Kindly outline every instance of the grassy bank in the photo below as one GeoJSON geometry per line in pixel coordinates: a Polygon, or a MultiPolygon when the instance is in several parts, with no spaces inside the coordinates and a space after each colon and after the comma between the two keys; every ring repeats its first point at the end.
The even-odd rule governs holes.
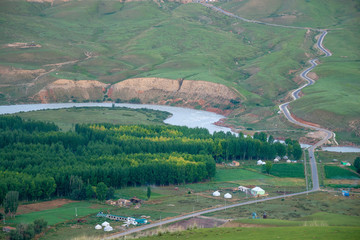
{"type": "Polygon", "coordinates": [[[73,108],[53,110],[46,110],[27,112],[14,114],[21,117],[24,119],[28,119],[49,122],[53,122],[65,131],[70,130],[74,130],[75,124],[101,123],[105,123],[129,125],[144,124],[144,125],[163,124],[163,121],[171,114],[164,112],[147,109],[133,109],[114,107],[116,108],[92,108],[73,108]]]}

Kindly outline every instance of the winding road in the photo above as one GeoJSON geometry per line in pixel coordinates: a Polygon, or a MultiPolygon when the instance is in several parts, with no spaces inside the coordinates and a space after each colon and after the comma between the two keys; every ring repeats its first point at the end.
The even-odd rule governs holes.
{"type": "MultiPolygon", "coordinates": [[[[311,168],[313,186],[312,191],[316,191],[320,189],[319,182],[318,174],[314,150],[328,141],[329,139],[334,138],[335,142],[335,134],[329,130],[303,123],[300,122],[293,118],[288,108],[290,102],[287,102],[280,105],[279,107],[281,111],[290,122],[296,125],[308,128],[326,133],[326,136],[321,140],[312,146],[308,148],[309,155],[311,168]]],[[[194,0],[204,6],[212,9],[219,12],[231,17],[250,23],[260,24],[274,27],[278,27],[296,29],[313,30],[321,33],[320,38],[319,36],[317,43],[317,47],[325,54],[325,58],[331,56],[331,54],[323,45],[323,40],[327,34],[327,30],[313,28],[303,27],[290,26],[270,23],[247,19],[236,15],[211,4],[201,2],[194,0]]],[[[291,95],[294,101],[300,98],[299,94],[302,89],[315,83],[315,81],[309,77],[308,78],[308,73],[316,67],[318,59],[312,59],[308,62],[310,62],[311,66],[303,71],[300,75],[307,83],[291,92],[291,95]]]]}
{"type": "MultiPolygon", "coordinates": [[[[103,239],[112,239],[122,237],[134,233],[152,228],[193,217],[212,212],[224,210],[230,208],[252,204],[272,200],[306,194],[320,190],[316,159],[314,155],[314,150],[325,143],[331,138],[335,138],[335,134],[329,130],[302,123],[293,118],[288,108],[290,101],[279,105],[280,110],[284,113],[285,117],[292,123],[306,128],[310,128],[319,131],[325,132],[326,136],[320,141],[308,148],[311,168],[312,180],[312,184],[313,186],[311,190],[297,193],[271,197],[228,205],[229,206],[218,207],[180,216],[165,220],[133,228],[126,231],[109,236],[103,239]]],[[[233,17],[246,22],[258,24],[262,24],[275,27],[279,27],[312,30],[320,32],[322,33],[317,42],[317,47],[325,54],[325,58],[332,55],[328,50],[324,48],[323,43],[324,37],[328,34],[326,30],[301,27],[290,26],[267,23],[254,20],[250,20],[233,14],[213,5],[193,0],[196,2],[228,16],[233,17]]],[[[317,66],[318,59],[311,59],[310,62],[311,66],[303,71],[300,75],[307,83],[292,92],[291,95],[294,101],[300,98],[299,94],[302,89],[315,83],[315,81],[308,76],[308,73],[317,66]]]]}

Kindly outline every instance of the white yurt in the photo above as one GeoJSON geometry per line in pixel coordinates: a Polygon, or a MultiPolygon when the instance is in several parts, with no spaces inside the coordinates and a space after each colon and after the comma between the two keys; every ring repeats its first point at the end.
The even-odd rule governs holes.
{"type": "Polygon", "coordinates": [[[220,192],[219,191],[215,191],[215,193],[214,191],[212,195],[216,197],[220,196],[220,192]]]}
{"type": "Polygon", "coordinates": [[[224,198],[225,198],[229,199],[233,197],[232,196],[230,193],[226,193],[224,196],[224,198]]]}
{"type": "Polygon", "coordinates": [[[259,187],[254,187],[256,188],[251,189],[251,194],[255,196],[260,195],[264,195],[265,193],[265,191],[263,189],[259,187]]]}
{"type": "Polygon", "coordinates": [[[109,225],[105,227],[104,230],[105,231],[109,232],[107,231],[113,231],[113,228],[109,225]]]}
{"type": "Polygon", "coordinates": [[[261,160],[258,160],[257,163],[257,165],[265,165],[267,163],[261,160]]]}
{"type": "Polygon", "coordinates": [[[104,227],[111,225],[109,223],[105,221],[105,223],[104,221],[101,225],[104,227]]]}
{"type": "Polygon", "coordinates": [[[98,230],[102,229],[102,226],[98,224],[98,225],[95,226],[95,229],[98,230]]]}

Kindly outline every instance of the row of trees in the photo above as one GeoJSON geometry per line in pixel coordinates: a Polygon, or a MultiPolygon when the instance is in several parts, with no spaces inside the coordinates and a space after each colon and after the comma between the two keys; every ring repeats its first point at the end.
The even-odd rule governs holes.
{"type": "Polygon", "coordinates": [[[100,183],[113,188],[131,185],[152,184],[163,185],[196,182],[211,178],[215,175],[215,161],[220,162],[225,160],[240,159],[272,159],[277,155],[281,156],[288,155],[296,159],[301,157],[301,147],[296,141],[287,140],[286,144],[274,142],[272,138],[262,133],[256,134],[254,138],[220,132],[212,135],[205,129],[190,129],[186,127],[170,126],[123,126],[107,124],[95,125],[76,125],[75,132],[61,132],[53,124],[25,121],[17,117],[0,117],[0,202],[8,191],[18,191],[20,199],[32,200],[49,198],[53,194],[60,196],[69,196],[75,199],[84,199],[96,196],[102,199],[108,194],[97,190],[100,183]]]}

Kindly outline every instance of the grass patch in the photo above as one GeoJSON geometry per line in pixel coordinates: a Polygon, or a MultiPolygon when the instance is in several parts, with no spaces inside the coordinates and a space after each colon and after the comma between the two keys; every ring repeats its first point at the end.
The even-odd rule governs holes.
{"type": "Polygon", "coordinates": [[[311,239],[315,238],[320,240],[335,239],[357,239],[358,234],[360,234],[360,228],[352,227],[279,227],[277,228],[227,228],[205,229],[198,229],[172,233],[161,234],[152,237],[142,238],[140,239],[166,239],[170,240],[175,239],[201,239],[216,240],[220,238],[223,239],[239,239],[239,235],[243,239],[255,239],[253,240],[262,239],[289,239],[296,240],[311,239]]]}
{"type": "Polygon", "coordinates": [[[17,216],[15,219],[10,219],[6,221],[9,223],[30,223],[37,219],[43,219],[48,222],[49,225],[53,225],[59,223],[73,219],[82,217],[102,211],[106,211],[108,209],[113,209],[113,207],[106,205],[100,205],[85,201],[80,201],[82,202],[78,202],[66,204],[58,208],[29,213],[17,216]],[[78,215],[79,216],[75,216],[76,210],[78,215]]]}
{"type": "Polygon", "coordinates": [[[304,165],[301,163],[286,163],[282,164],[273,164],[273,166],[270,172],[270,174],[278,177],[299,178],[303,178],[305,177],[304,170],[304,165]]]}
{"type": "Polygon", "coordinates": [[[63,131],[74,130],[75,124],[100,123],[106,123],[130,125],[141,124],[147,125],[160,124],[164,124],[163,121],[170,115],[170,113],[147,109],[133,109],[114,107],[116,108],[86,107],[84,108],[72,108],[53,110],[42,110],[29,112],[17,113],[16,115],[26,119],[36,120],[49,122],[53,122],[59,126],[63,131]]]}
{"type": "Polygon", "coordinates": [[[316,159],[320,160],[325,163],[332,162],[335,158],[339,164],[342,161],[346,161],[351,163],[352,165],[356,157],[360,157],[360,153],[348,153],[340,152],[342,153],[337,152],[321,151],[317,151],[315,152],[316,156],[316,159]]]}
{"type": "Polygon", "coordinates": [[[355,173],[351,171],[344,167],[334,166],[330,166],[326,165],[324,166],[325,174],[326,178],[331,179],[360,179],[358,174],[355,173]]]}
{"type": "Polygon", "coordinates": [[[219,169],[219,167],[216,171],[216,175],[214,179],[215,183],[216,182],[237,181],[242,180],[265,179],[271,178],[271,176],[267,176],[267,175],[255,172],[240,168],[228,169],[219,169]]]}

